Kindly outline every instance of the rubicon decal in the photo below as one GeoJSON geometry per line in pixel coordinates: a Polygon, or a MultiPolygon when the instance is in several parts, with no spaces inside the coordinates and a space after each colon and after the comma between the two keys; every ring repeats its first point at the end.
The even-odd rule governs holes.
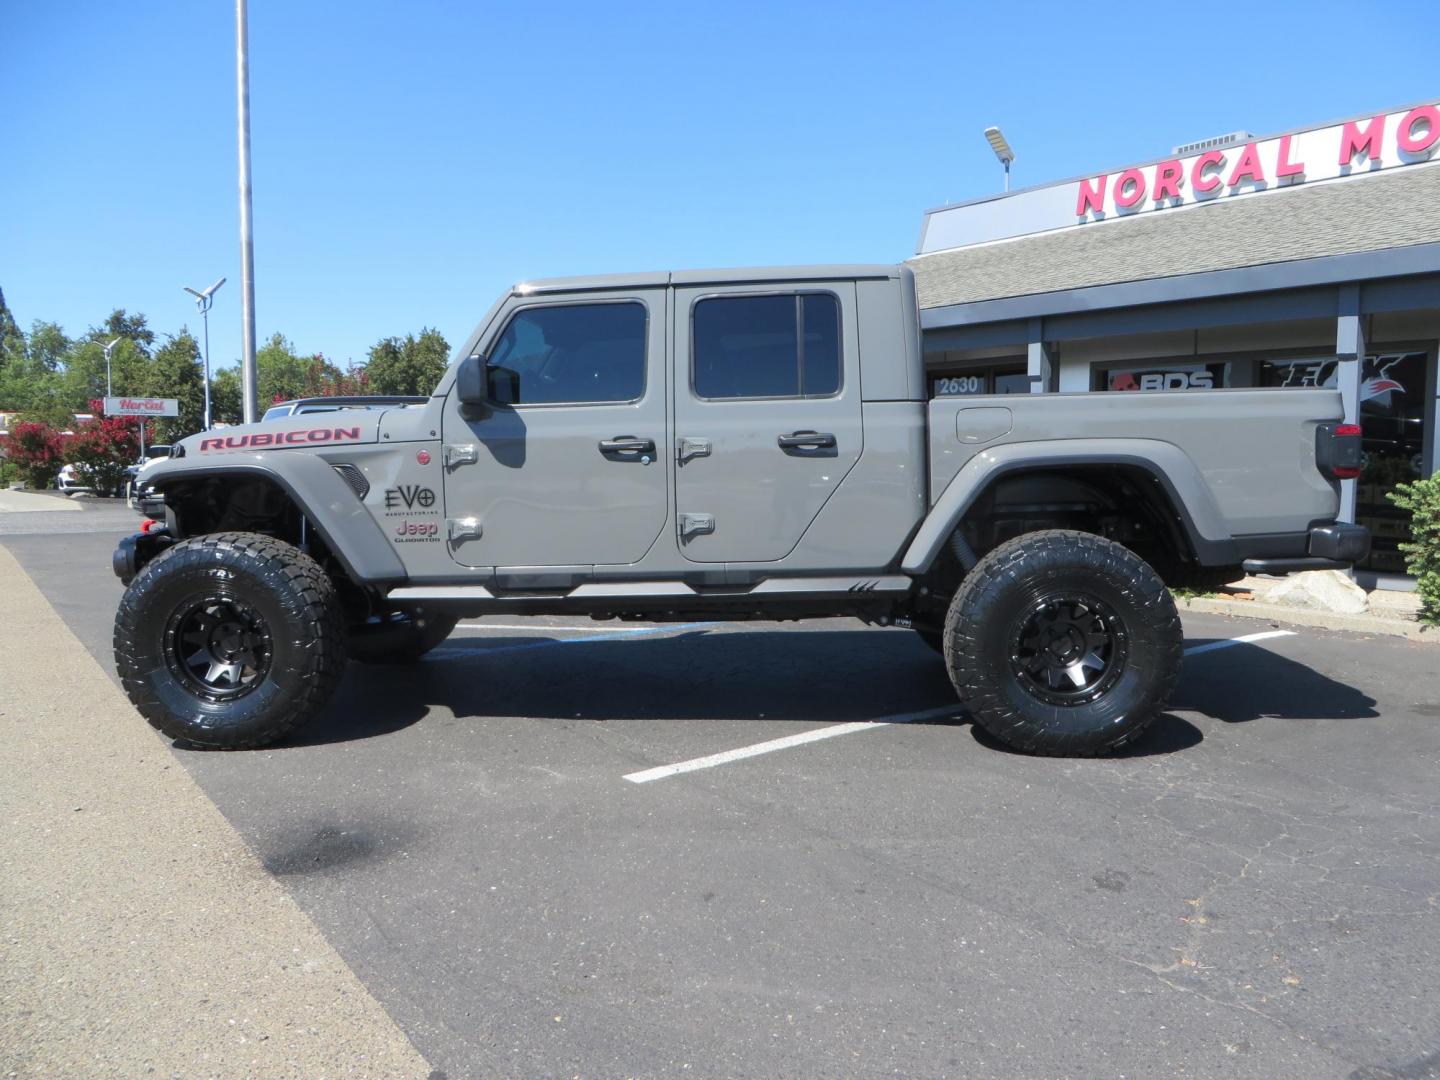
{"type": "Polygon", "coordinates": [[[259,432],[236,436],[214,437],[203,439],[199,448],[201,452],[231,450],[268,448],[272,447],[361,441],[361,428],[321,428],[280,432],[259,432]]]}

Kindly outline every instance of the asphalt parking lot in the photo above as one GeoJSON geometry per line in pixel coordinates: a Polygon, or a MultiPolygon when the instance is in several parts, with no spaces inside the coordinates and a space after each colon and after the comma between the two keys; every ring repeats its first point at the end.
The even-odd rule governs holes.
{"type": "MultiPolygon", "coordinates": [[[[331,709],[286,746],[240,754],[173,752],[436,1070],[445,1076],[1347,1077],[1356,1080],[1440,1078],[1440,792],[1440,680],[1433,646],[1192,614],[1185,619],[1188,660],[1171,712],[1125,755],[1098,761],[1032,759],[1000,750],[964,721],[938,660],[913,634],[845,622],[634,627],[577,620],[497,618],[466,622],[444,647],[411,669],[352,666],[331,709]]],[[[110,673],[109,624],[120,591],[108,559],[123,522],[107,506],[53,531],[43,522],[0,521],[0,537],[84,646],[110,673]]]]}

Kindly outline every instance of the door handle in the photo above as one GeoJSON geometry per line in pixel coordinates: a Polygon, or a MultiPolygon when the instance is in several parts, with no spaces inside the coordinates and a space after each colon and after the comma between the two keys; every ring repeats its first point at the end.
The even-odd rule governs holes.
{"type": "Polygon", "coordinates": [[[655,443],[653,439],[630,436],[619,436],[611,439],[601,440],[598,445],[600,452],[605,455],[618,454],[638,454],[655,455],[655,443]]]}
{"type": "Polygon", "coordinates": [[[824,449],[836,448],[837,442],[834,433],[807,431],[795,431],[788,435],[780,435],[777,439],[778,446],[783,450],[798,449],[824,449]]]}

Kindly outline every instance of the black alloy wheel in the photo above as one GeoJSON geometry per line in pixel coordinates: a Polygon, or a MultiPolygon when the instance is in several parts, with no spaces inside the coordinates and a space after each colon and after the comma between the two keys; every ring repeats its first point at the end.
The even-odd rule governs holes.
{"type": "Polygon", "coordinates": [[[273,643],[268,625],[254,608],[236,597],[217,594],[198,598],[181,607],[171,618],[166,629],[163,646],[166,662],[172,674],[202,699],[217,702],[235,698],[253,690],[268,674],[273,654],[273,643]]]}
{"type": "Polygon", "coordinates": [[[1038,699],[1050,705],[1075,706],[1095,701],[1114,685],[1123,673],[1128,652],[1126,627],[1113,609],[1092,595],[1071,592],[1044,596],[1016,622],[1010,665],[1021,685],[1038,699]]]}

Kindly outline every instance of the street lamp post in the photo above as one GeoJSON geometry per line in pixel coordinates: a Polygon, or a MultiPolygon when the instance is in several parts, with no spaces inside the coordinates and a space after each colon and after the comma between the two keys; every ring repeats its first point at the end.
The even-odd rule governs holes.
{"type": "Polygon", "coordinates": [[[195,297],[204,325],[204,430],[210,430],[212,423],[211,390],[211,373],[208,346],[208,314],[213,302],[214,293],[225,283],[227,279],[223,277],[201,292],[189,287],[183,287],[185,291],[195,297]]]}
{"type": "Polygon", "coordinates": [[[999,127],[993,126],[985,129],[984,134],[992,149],[1004,168],[1005,180],[1005,191],[1009,192],[1010,184],[1010,166],[1016,156],[999,127]]]}
{"type": "Polygon", "coordinates": [[[118,337],[102,347],[106,365],[107,384],[106,391],[106,397],[113,396],[111,372],[111,361],[112,349],[123,339],[118,337]]]}

